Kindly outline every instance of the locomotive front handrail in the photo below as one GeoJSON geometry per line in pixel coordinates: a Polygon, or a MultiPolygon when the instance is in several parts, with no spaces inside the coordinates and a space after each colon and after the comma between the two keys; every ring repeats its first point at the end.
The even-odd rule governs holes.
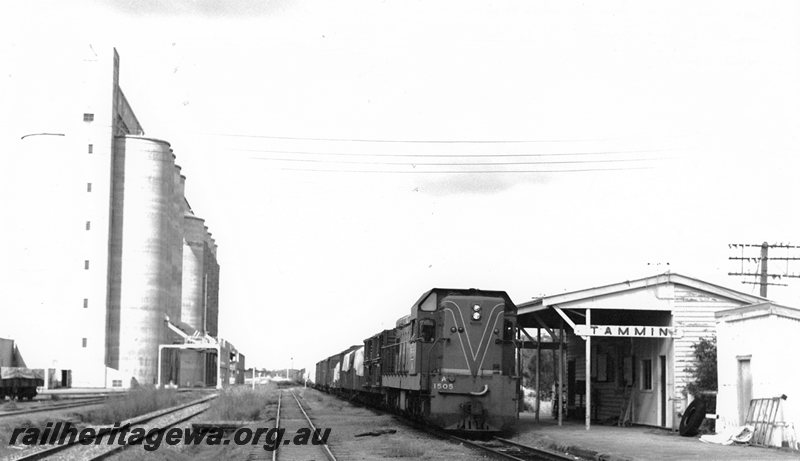
{"type": "Polygon", "coordinates": [[[489,392],[489,388],[488,384],[484,384],[483,388],[479,391],[472,391],[466,392],[446,390],[444,389],[439,389],[438,392],[442,394],[455,395],[483,396],[489,392]]]}
{"type": "Polygon", "coordinates": [[[470,395],[476,396],[480,396],[484,395],[489,392],[489,388],[488,384],[484,384],[484,386],[482,390],[477,392],[470,392],[470,395]]]}

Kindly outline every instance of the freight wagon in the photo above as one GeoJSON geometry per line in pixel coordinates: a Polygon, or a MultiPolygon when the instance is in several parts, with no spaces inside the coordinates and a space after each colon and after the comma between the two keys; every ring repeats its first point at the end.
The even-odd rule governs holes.
{"type": "Polygon", "coordinates": [[[505,292],[470,289],[448,289],[434,288],[421,296],[412,306],[410,314],[398,319],[395,329],[385,330],[364,340],[362,345],[352,347],[319,362],[315,381],[316,388],[402,413],[447,430],[466,432],[496,432],[510,429],[518,419],[520,375],[517,365],[515,337],[516,329],[516,307],[505,292]]]}

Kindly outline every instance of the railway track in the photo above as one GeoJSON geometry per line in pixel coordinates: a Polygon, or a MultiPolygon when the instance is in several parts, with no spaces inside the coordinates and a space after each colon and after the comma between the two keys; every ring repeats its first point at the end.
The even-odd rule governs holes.
{"type": "Polygon", "coordinates": [[[566,454],[522,444],[506,439],[498,437],[494,437],[487,441],[479,441],[466,439],[448,434],[447,437],[451,439],[472,447],[492,454],[500,458],[518,461],[572,461],[581,460],[581,458],[566,454]]]}
{"type": "MultiPolygon", "coordinates": [[[[91,461],[104,459],[126,448],[129,443],[106,443],[113,434],[119,434],[120,428],[105,431],[100,443],[93,443],[89,445],[79,443],[77,437],[71,441],[67,440],[66,443],[49,445],[23,453],[19,456],[10,458],[14,461],[29,461],[47,459],[73,460],[78,459],[91,461]]],[[[216,397],[216,395],[211,395],[184,404],[143,415],[121,423],[121,427],[129,424],[131,428],[141,428],[148,432],[153,429],[165,430],[200,414],[208,409],[208,401],[216,397]]]]}
{"type": "Polygon", "coordinates": [[[311,431],[312,436],[317,433],[317,429],[297,396],[292,389],[280,391],[278,399],[275,428],[280,428],[285,430],[282,442],[269,454],[259,447],[249,454],[248,460],[297,461],[304,461],[312,459],[319,459],[320,453],[327,461],[337,461],[335,457],[326,443],[313,443],[310,439],[308,444],[294,444],[293,439],[299,430],[305,429],[311,431]]]}
{"type": "Polygon", "coordinates": [[[403,416],[394,414],[396,419],[411,427],[443,439],[449,440],[489,453],[497,458],[519,461],[579,461],[585,459],[568,454],[522,444],[500,437],[492,437],[488,440],[476,440],[463,438],[441,429],[430,426],[421,421],[403,416]]]}
{"type": "Polygon", "coordinates": [[[8,417],[27,414],[40,412],[60,410],[98,404],[106,402],[109,398],[103,397],[99,398],[81,399],[78,401],[47,404],[42,404],[25,408],[21,408],[13,411],[0,411],[0,418],[8,417]]]}
{"type": "MultiPolygon", "coordinates": [[[[115,392],[111,393],[99,393],[87,394],[84,398],[83,394],[62,394],[63,400],[59,401],[51,400],[41,400],[30,402],[14,402],[20,407],[16,409],[8,411],[0,410],[0,419],[3,418],[34,413],[67,409],[104,403],[114,399],[124,397],[128,392],[115,392]]],[[[182,389],[177,392],[197,392],[197,390],[182,389]]],[[[4,403],[0,400],[0,404],[4,403]]]]}

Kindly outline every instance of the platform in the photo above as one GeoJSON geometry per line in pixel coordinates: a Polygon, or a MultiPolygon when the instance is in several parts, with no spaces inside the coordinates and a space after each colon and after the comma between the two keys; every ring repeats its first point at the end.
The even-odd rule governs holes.
{"type": "Polygon", "coordinates": [[[615,426],[593,425],[590,431],[586,431],[583,421],[565,421],[563,426],[559,427],[556,421],[546,416],[537,424],[532,413],[523,413],[512,440],[525,444],[536,445],[566,451],[575,455],[592,459],[615,460],[671,460],[675,461],[692,460],[795,460],[800,459],[800,452],[787,449],[767,448],[736,445],[725,446],[703,443],[696,437],[682,437],[676,432],[662,429],[639,426],[623,428],[615,426]]]}

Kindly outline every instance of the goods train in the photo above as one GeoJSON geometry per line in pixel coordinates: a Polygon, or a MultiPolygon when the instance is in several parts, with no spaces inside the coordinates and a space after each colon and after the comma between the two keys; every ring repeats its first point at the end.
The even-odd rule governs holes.
{"type": "Polygon", "coordinates": [[[322,390],[405,414],[446,430],[469,433],[501,432],[510,429],[518,419],[520,384],[514,339],[516,328],[516,307],[505,292],[470,289],[449,289],[435,288],[423,294],[412,306],[410,314],[398,319],[395,328],[383,331],[355,345],[316,364],[315,386],[322,390]]]}
{"type": "Polygon", "coordinates": [[[19,400],[26,399],[30,400],[37,395],[37,386],[44,386],[44,370],[40,369],[31,369],[25,368],[25,364],[21,357],[18,349],[12,339],[0,338],[0,402],[4,401],[6,395],[11,399],[17,398],[19,400]]]}
{"type": "Polygon", "coordinates": [[[37,394],[37,386],[44,386],[44,372],[40,369],[31,369],[20,367],[6,367],[4,366],[0,368],[0,401],[4,400],[7,395],[11,399],[16,398],[21,401],[24,398],[31,401],[37,394]]]}

